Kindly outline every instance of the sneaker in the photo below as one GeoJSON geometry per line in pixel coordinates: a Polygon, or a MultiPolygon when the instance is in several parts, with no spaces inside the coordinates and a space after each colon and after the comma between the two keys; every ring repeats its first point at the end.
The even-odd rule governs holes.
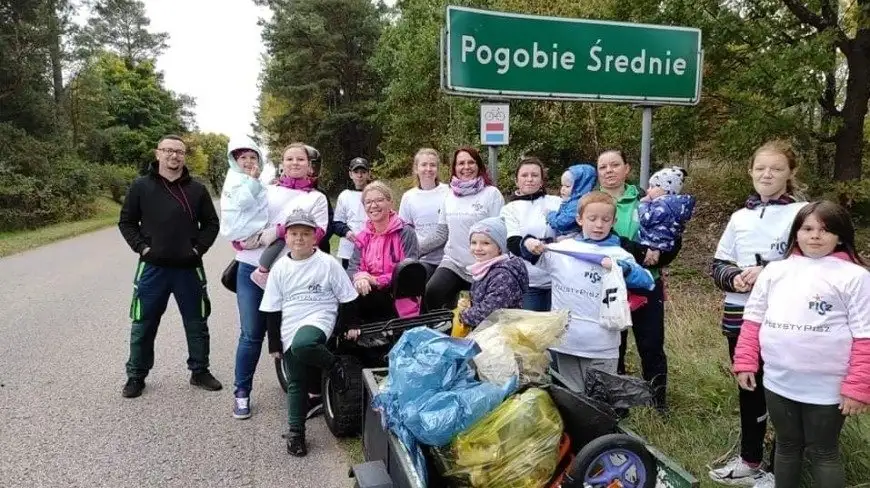
{"type": "Polygon", "coordinates": [[[261,288],[265,290],[268,277],[269,273],[267,272],[263,272],[258,268],[253,271],[250,276],[251,280],[255,283],[261,288]]]}
{"type": "Polygon", "coordinates": [[[307,454],[307,449],[305,441],[305,434],[303,433],[290,431],[286,436],[287,440],[286,444],[288,453],[294,456],[303,457],[307,454]]]}
{"type": "Polygon", "coordinates": [[[122,396],[126,398],[132,398],[139,397],[142,393],[145,386],[144,380],[140,378],[128,378],[128,379],[122,391],[122,396]]]}
{"type": "Polygon", "coordinates": [[[759,467],[750,467],[740,456],[736,456],[723,466],[719,468],[711,470],[709,473],[710,478],[714,481],[721,484],[733,486],[738,486],[753,487],[761,476],[766,473],[759,467]]]}
{"type": "Polygon", "coordinates": [[[208,371],[204,371],[197,373],[192,373],[190,380],[190,384],[208,391],[218,391],[222,389],[222,384],[208,371]]]}
{"type": "Polygon", "coordinates": [[[762,472],[764,473],[755,478],[755,484],[753,488],[775,488],[775,478],[773,473],[767,472],[762,472]]]}
{"type": "Polygon", "coordinates": [[[237,419],[247,419],[251,417],[250,398],[246,391],[238,391],[234,397],[233,417],[237,419]]]}
{"type": "Polygon", "coordinates": [[[308,400],[308,410],[306,415],[306,419],[310,419],[315,417],[323,412],[323,403],[322,396],[320,395],[313,396],[309,395],[308,400]]]}
{"type": "Polygon", "coordinates": [[[336,361],[330,372],[330,382],[336,393],[341,394],[345,393],[349,388],[347,376],[341,361],[336,361]]]}

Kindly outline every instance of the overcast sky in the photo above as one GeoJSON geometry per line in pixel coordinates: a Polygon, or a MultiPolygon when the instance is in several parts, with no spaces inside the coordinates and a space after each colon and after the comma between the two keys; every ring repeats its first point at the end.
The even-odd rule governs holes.
{"type": "Polygon", "coordinates": [[[204,132],[219,132],[230,136],[250,133],[259,96],[258,79],[261,68],[261,56],[264,51],[258,17],[269,17],[269,9],[257,7],[252,0],[144,0],[153,32],[168,32],[170,48],[157,59],[157,69],[163,72],[167,89],[193,96],[196,100],[196,118],[199,129],[204,132]]]}

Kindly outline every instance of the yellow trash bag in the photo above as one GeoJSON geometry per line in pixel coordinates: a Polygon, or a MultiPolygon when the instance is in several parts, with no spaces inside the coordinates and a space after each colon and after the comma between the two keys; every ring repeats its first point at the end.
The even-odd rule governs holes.
{"type": "Polygon", "coordinates": [[[456,437],[448,446],[435,450],[435,458],[445,477],[458,486],[476,488],[541,488],[551,479],[559,461],[559,445],[563,430],[563,423],[557,408],[547,392],[538,388],[531,388],[520,394],[511,396],[492,412],[456,437]]]}
{"type": "Polygon", "coordinates": [[[548,372],[550,361],[547,349],[559,344],[568,327],[569,315],[567,310],[559,310],[548,312],[537,312],[514,309],[499,309],[490,314],[468,337],[478,343],[482,351],[473,360],[479,379],[501,385],[506,383],[512,376],[518,376],[518,386],[522,387],[529,384],[545,384],[550,382],[548,372]]]}
{"type": "Polygon", "coordinates": [[[472,328],[462,323],[460,316],[461,312],[471,307],[470,293],[467,291],[461,291],[459,295],[457,306],[454,310],[453,315],[453,323],[450,336],[462,338],[467,336],[471,332],[472,328]]]}

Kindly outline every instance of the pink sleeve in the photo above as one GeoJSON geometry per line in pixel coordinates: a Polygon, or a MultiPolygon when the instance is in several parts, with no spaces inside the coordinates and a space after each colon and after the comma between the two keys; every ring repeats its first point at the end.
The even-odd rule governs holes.
{"type": "Polygon", "coordinates": [[[870,339],[866,338],[857,338],[853,340],[847,374],[842,386],[841,391],[842,395],[864,403],[870,404],[870,339]]]}
{"type": "Polygon", "coordinates": [[[757,373],[759,369],[760,355],[760,343],[759,339],[760,323],[744,319],[741,329],[735,351],[732,369],[734,373],[740,373],[744,372],[757,373]]]}
{"type": "Polygon", "coordinates": [[[319,244],[321,240],[325,235],[326,234],[325,230],[319,227],[317,227],[315,231],[316,243],[319,244]]]}
{"type": "Polygon", "coordinates": [[[384,287],[390,284],[392,278],[391,274],[383,274],[375,277],[375,281],[377,282],[377,286],[380,288],[384,287]]]}

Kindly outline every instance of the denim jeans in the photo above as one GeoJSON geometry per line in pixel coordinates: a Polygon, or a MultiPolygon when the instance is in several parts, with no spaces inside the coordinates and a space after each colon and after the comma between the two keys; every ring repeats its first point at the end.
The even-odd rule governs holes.
{"type": "Polygon", "coordinates": [[[264,292],[258,285],[251,280],[250,275],[257,267],[245,263],[239,262],[236,293],[240,324],[240,334],[236,353],[235,366],[235,379],[234,383],[236,390],[244,390],[249,394],[252,388],[253,378],[261,352],[266,330],[265,316],[259,309],[264,292]]]}
{"type": "Polygon", "coordinates": [[[536,288],[530,287],[523,297],[522,306],[524,310],[543,312],[549,312],[551,309],[552,299],[551,288],[536,288]]]}

